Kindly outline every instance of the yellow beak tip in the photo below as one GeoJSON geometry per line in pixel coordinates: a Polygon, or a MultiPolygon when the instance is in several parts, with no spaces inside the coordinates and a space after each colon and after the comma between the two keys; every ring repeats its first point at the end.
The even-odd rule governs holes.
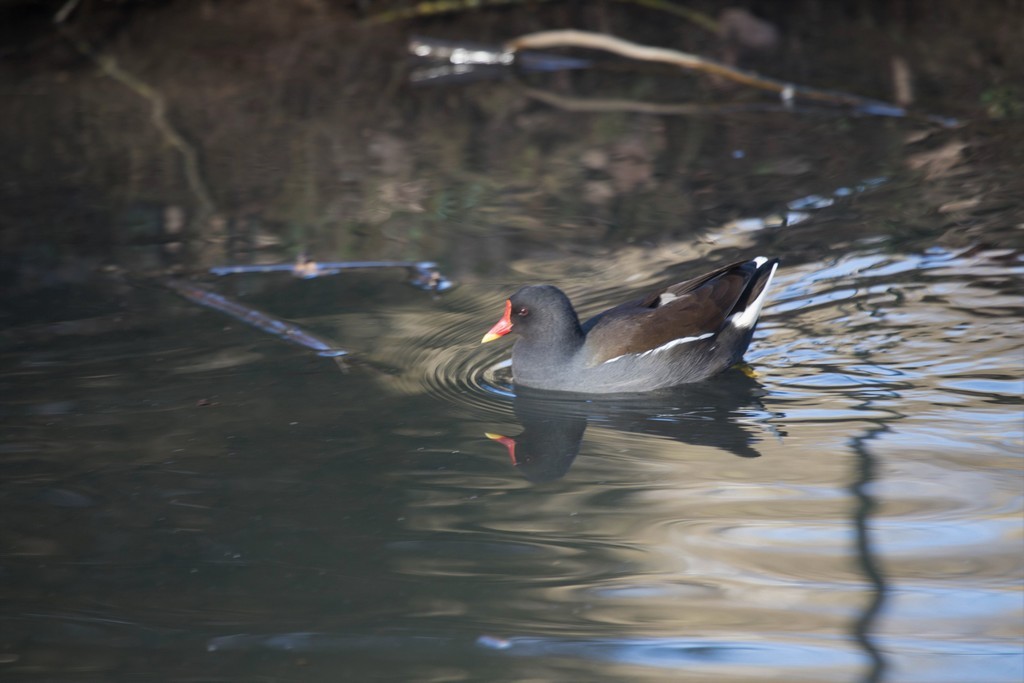
{"type": "Polygon", "coordinates": [[[485,432],[485,437],[492,440],[499,440],[507,438],[502,435],[494,433],[485,432]]]}
{"type": "Polygon", "coordinates": [[[483,336],[481,343],[487,343],[498,339],[503,335],[492,334],[494,333],[488,333],[483,336]]]}

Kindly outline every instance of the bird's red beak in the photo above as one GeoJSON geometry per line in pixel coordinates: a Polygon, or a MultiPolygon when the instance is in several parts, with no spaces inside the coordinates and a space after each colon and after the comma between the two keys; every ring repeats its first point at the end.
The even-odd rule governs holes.
{"type": "Polygon", "coordinates": [[[511,300],[506,300],[504,315],[483,337],[481,343],[486,343],[497,339],[507,334],[512,331],[511,312],[511,300]]]}

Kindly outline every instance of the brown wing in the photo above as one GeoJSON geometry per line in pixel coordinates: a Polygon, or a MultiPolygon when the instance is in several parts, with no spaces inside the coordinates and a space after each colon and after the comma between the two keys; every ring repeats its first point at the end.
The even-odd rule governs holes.
{"type": "Polygon", "coordinates": [[[720,268],[699,277],[652,292],[645,296],[610,309],[589,320],[583,327],[587,335],[587,347],[593,351],[588,363],[595,364],[626,354],[633,354],[651,350],[676,339],[716,332],[722,327],[727,316],[732,313],[745,288],[756,271],[756,267],[751,261],[741,261],[720,268]]]}

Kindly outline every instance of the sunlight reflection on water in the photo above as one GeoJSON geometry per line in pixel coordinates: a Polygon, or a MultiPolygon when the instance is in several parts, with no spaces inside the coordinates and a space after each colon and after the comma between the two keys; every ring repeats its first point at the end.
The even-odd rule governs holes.
{"type": "MultiPolygon", "coordinates": [[[[268,653],[351,656],[356,652],[418,666],[424,661],[529,660],[596,681],[732,675],[737,680],[840,680],[883,660],[903,681],[962,681],[981,665],[986,681],[1010,681],[1018,671],[1013,654],[1019,636],[1019,548],[1023,544],[1018,303],[1008,292],[1017,267],[993,264],[984,251],[967,256],[934,248],[920,255],[865,251],[834,260],[784,265],[748,358],[756,373],[723,375],[710,384],[625,401],[531,396],[508,383],[507,345],[478,346],[510,286],[456,291],[431,304],[412,303],[375,313],[368,326],[389,332],[372,357],[390,371],[356,368],[343,376],[263,339],[237,351],[245,332],[199,327],[194,348],[172,342],[181,332],[171,328],[137,346],[130,339],[25,356],[7,380],[17,397],[4,408],[24,421],[18,439],[4,447],[23,493],[6,500],[56,531],[8,532],[13,573],[30,585],[37,561],[46,561],[45,580],[97,601],[78,606],[126,624],[181,619],[200,624],[200,636],[212,657],[268,653]],[[69,467],[65,438],[74,441],[80,470],[59,477],[39,473],[69,467]],[[166,603],[145,584],[167,582],[184,598],[166,603]],[[142,582],[133,594],[142,600],[119,597],[117,580],[142,582]],[[46,386],[53,372],[71,377],[57,394],[46,386]],[[519,439],[514,451],[485,432],[519,439]],[[281,629],[282,614],[302,630],[281,629]]],[[[595,264],[592,275],[576,274],[566,285],[590,311],[624,296],[595,264]]],[[[333,313],[315,322],[338,330],[348,347],[365,343],[358,313],[333,313]]],[[[646,261],[649,276],[630,279],[634,291],[653,286],[680,250],[646,261]]],[[[48,635],[57,642],[83,642],[79,625],[48,635]]],[[[32,630],[37,608],[14,609],[32,630]]],[[[587,273],[586,258],[566,269],[587,273]]],[[[64,610],[49,620],[70,623],[64,610]]]]}

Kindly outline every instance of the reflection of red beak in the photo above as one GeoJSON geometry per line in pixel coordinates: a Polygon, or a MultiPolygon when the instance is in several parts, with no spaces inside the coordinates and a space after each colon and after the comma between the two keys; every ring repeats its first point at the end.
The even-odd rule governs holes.
{"type": "Polygon", "coordinates": [[[482,339],[481,343],[487,343],[507,334],[512,330],[511,313],[511,301],[506,299],[504,315],[488,332],[482,339]]]}
{"type": "Polygon", "coordinates": [[[518,465],[515,454],[516,442],[513,438],[493,433],[485,433],[485,436],[489,439],[499,442],[506,447],[513,466],[518,465]]]}

